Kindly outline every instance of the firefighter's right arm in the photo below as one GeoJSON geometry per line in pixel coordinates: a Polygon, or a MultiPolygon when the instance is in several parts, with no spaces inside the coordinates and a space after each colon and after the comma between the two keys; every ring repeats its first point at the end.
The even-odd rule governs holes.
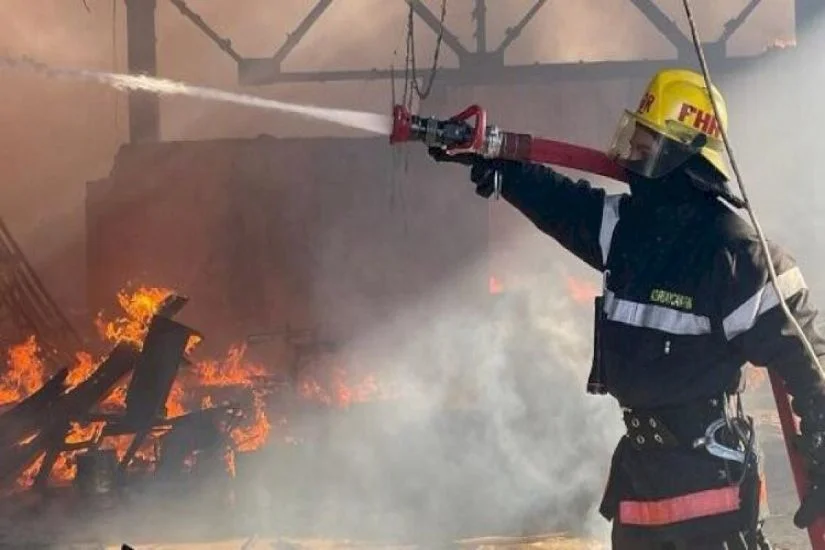
{"type": "MultiPolygon", "coordinates": [[[[618,219],[618,201],[609,200],[604,190],[594,187],[585,180],[574,181],[548,167],[536,163],[497,160],[488,160],[472,155],[460,163],[472,166],[471,179],[476,185],[478,194],[487,198],[493,191],[493,175],[497,170],[501,176],[501,196],[520,211],[543,232],[552,237],[565,248],[597,270],[603,270],[609,237],[618,219]]],[[[450,160],[431,150],[431,155],[438,161],[450,160]]]]}

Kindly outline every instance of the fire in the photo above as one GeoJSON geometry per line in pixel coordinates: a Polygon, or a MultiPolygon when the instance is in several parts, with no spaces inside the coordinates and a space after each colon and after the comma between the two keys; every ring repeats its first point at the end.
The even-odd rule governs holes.
{"type": "Polygon", "coordinates": [[[360,381],[352,385],[348,384],[348,372],[339,366],[332,370],[328,387],[323,387],[315,378],[308,378],[302,381],[299,387],[300,394],[307,399],[319,401],[329,406],[335,406],[341,408],[347,408],[353,403],[369,401],[388,397],[382,392],[374,375],[369,375],[360,381]]]}
{"type": "Polygon", "coordinates": [[[173,384],[165,405],[166,409],[166,416],[169,418],[173,418],[184,415],[188,412],[184,402],[186,391],[180,382],[176,380],[173,384]]]}
{"type": "Polygon", "coordinates": [[[221,362],[213,360],[206,360],[199,363],[194,367],[199,384],[206,386],[230,386],[239,385],[251,387],[255,384],[255,379],[266,376],[266,370],[263,366],[243,361],[247,349],[245,344],[238,346],[232,346],[227,354],[226,359],[221,362]]]}
{"type": "MultiPolygon", "coordinates": [[[[50,479],[53,483],[60,484],[71,482],[77,474],[77,468],[74,458],[77,454],[76,451],[68,451],[60,454],[55,463],[50,474],[50,479]]],[[[70,431],[65,437],[65,443],[72,444],[86,443],[98,438],[104,426],[102,422],[94,422],[84,426],[77,422],[72,422],[70,431]]]]}
{"type": "MultiPolygon", "coordinates": [[[[231,346],[224,359],[203,359],[183,368],[174,382],[165,405],[167,418],[175,418],[197,410],[213,408],[226,398],[226,391],[232,396],[246,394],[249,398],[240,425],[234,425],[228,434],[232,444],[226,455],[226,469],[234,477],[236,453],[257,450],[266,443],[273,431],[273,426],[267,415],[267,396],[271,390],[266,381],[270,378],[267,368],[248,359],[246,345],[231,346]]],[[[113,320],[105,320],[100,313],[95,322],[102,338],[113,343],[128,342],[140,348],[147,333],[149,323],[159,307],[174,291],[163,288],[140,287],[133,292],[122,291],[116,296],[124,315],[113,320]]],[[[7,372],[0,377],[0,405],[18,403],[42,387],[50,373],[46,373],[37,342],[33,336],[8,350],[7,372]]],[[[345,409],[354,403],[385,397],[374,375],[354,382],[345,369],[338,367],[326,370],[323,383],[305,375],[298,385],[297,391],[302,397],[345,409]]],[[[61,453],[50,473],[50,482],[57,484],[70,483],[78,473],[74,457],[86,447],[114,450],[121,460],[135,436],[129,435],[101,437],[105,422],[82,424],[73,421],[63,441],[72,449],[61,453]]],[[[65,388],[69,391],[86,381],[102,363],[102,359],[85,352],[79,352],[67,376],[65,388]]],[[[129,381],[127,376],[103,398],[96,409],[108,414],[122,413],[126,407],[126,397],[129,381]]],[[[44,460],[43,454],[18,478],[18,489],[31,486],[44,460]]],[[[136,458],[151,466],[155,461],[155,439],[149,436],[137,452],[136,458]]],[[[285,429],[287,419],[283,416],[276,423],[286,441],[290,439],[285,429]]],[[[191,353],[201,339],[192,336],[185,352],[191,353]]]]}
{"type": "Polygon", "coordinates": [[[491,275],[488,280],[488,290],[489,294],[494,295],[501,294],[504,290],[502,282],[497,278],[491,275]]]}
{"type": "Polygon", "coordinates": [[[126,406],[126,397],[128,380],[115,387],[101,403],[100,407],[103,412],[112,413],[125,410],[126,406]]]}
{"type": "Polygon", "coordinates": [[[67,388],[73,388],[88,379],[97,367],[98,363],[94,361],[91,355],[85,352],[78,352],[76,355],[76,362],[72,369],[69,372],[66,381],[67,388]]]}
{"type": "Polygon", "coordinates": [[[573,300],[580,303],[590,303],[598,294],[598,289],[591,283],[584,281],[580,281],[571,276],[567,276],[566,280],[568,289],[573,300]]]}
{"type": "Polygon", "coordinates": [[[43,363],[38,356],[40,349],[34,337],[30,336],[25,342],[9,348],[7,364],[8,369],[0,379],[0,405],[10,404],[22,400],[37,391],[45,382],[45,375],[43,363]]]}
{"type": "Polygon", "coordinates": [[[235,428],[230,434],[237,450],[241,452],[246,452],[255,450],[261,447],[266,441],[270,431],[271,427],[265,411],[265,405],[262,393],[254,392],[254,411],[253,422],[251,426],[243,426],[235,428]]]}
{"type": "Polygon", "coordinates": [[[148,327],[148,323],[162,302],[173,293],[170,289],[140,287],[134,292],[130,294],[125,291],[120,291],[117,296],[118,303],[126,315],[111,321],[103,321],[102,312],[98,315],[96,322],[97,327],[102,337],[110,342],[130,342],[141,348],[148,327]]]}
{"type": "Polygon", "coordinates": [[[21,489],[25,489],[31,487],[34,483],[36,477],[45,458],[45,454],[41,454],[30,466],[25,469],[18,480],[17,486],[21,489]]]}
{"type": "MultiPolygon", "coordinates": [[[[194,373],[197,380],[197,385],[203,387],[224,387],[235,386],[252,388],[253,400],[253,412],[251,416],[251,425],[240,426],[231,431],[231,437],[235,444],[238,451],[245,452],[260,448],[266,441],[271,427],[265,411],[266,405],[264,398],[267,392],[256,388],[256,382],[266,376],[267,371],[263,366],[245,360],[246,345],[231,346],[224,361],[207,360],[200,362],[195,365],[194,373]]],[[[201,408],[207,408],[214,406],[212,396],[208,395],[202,399],[201,408]]]]}

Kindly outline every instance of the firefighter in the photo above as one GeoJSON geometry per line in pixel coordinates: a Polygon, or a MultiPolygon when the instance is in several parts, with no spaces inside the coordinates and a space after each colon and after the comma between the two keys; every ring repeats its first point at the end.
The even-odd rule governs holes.
{"type": "MultiPolygon", "coordinates": [[[[719,128],[727,124],[726,104],[717,89],[712,90],[719,108],[718,121],[702,76],[689,70],[669,69],[654,74],[635,112],[624,111],[608,155],[627,170],[630,193],[611,195],[583,180],[573,181],[550,168],[534,163],[486,159],[475,154],[450,154],[436,147],[428,150],[435,161],[467,164],[478,195],[491,196],[495,172],[500,173],[501,196],[578,258],[603,273],[603,293],[596,301],[596,348],[587,391],[612,395],[621,407],[627,431],[616,447],[599,512],[612,523],[612,546],[618,550],[771,548],[761,530],[766,511],[763,472],[751,418],[743,413],[740,397],[745,363],[774,369],[787,384],[795,413],[801,417],[802,447],[806,453],[812,486],[793,519],[798,527],[806,527],[825,512],[825,492],[816,481],[825,477],[825,376],[807,354],[779,305],[756,233],[735,210],[745,205],[730,192],[719,128]]],[[[782,296],[820,357],[825,355],[825,338],[816,324],[818,316],[799,268],[787,252],[771,242],[770,249],[782,296]]]]}

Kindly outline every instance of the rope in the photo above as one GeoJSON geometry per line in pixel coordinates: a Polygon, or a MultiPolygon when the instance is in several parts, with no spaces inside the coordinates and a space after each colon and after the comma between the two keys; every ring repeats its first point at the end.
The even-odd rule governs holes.
{"type": "MultiPolygon", "coordinates": [[[[780,307],[802,342],[805,350],[812,361],[821,371],[822,367],[813,347],[787,305],[781,291],[766,238],[749,199],[725,128],[719,123],[719,129],[747,212],[752,223],[757,233],[761,247],[766,258],[770,278],[773,288],[777,295],[780,307]]],[[[713,88],[702,45],[698,35],[691,7],[690,0],[683,0],[683,4],[687,17],[694,45],[709,94],[716,118],[721,120],[716,99],[711,92],[713,88]]]]}
{"type": "MultiPolygon", "coordinates": [[[[120,0],[112,0],[112,18],[111,23],[112,27],[111,38],[111,43],[112,53],[111,60],[113,73],[118,73],[118,58],[119,54],[118,47],[118,4],[120,0]]],[[[120,94],[115,91],[114,96],[113,118],[115,141],[115,149],[119,144],[120,136],[121,132],[120,127],[120,117],[119,113],[120,107],[120,94]]]]}

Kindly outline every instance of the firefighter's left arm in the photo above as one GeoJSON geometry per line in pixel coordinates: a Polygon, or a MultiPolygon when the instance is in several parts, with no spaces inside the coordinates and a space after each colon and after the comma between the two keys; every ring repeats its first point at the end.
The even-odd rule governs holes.
{"type": "MultiPolygon", "coordinates": [[[[770,277],[765,258],[758,241],[754,239],[744,239],[722,252],[717,260],[715,272],[720,277],[718,303],[721,329],[726,339],[742,360],[774,370],[785,382],[798,407],[804,407],[802,402],[821,403],[825,413],[825,376],[805,351],[804,344],[782,310],[770,277]]],[[[813,303],[802,273],[791,256],[771,243],[770,250],[782,297],[818,356],[825,362],[825,333],[820,325],[823,319],[813,303]]]]}
{"type": "MultiPolygon", "coordinates": [[[[719,285],[724,291],[719,298],[721,331],[741,360],[773,370],[782,378],[792,398],[793,411],[801,418],[801,447],[810,460],[810,474],[812,487],[794,519],[798,527],[806,527],[817,517],[825,514],[825,375],[806,351],[804,343],[782,309],[769,275],[766,259],[757,240],[747,239],[724,252],[717,260],[716,270],[726,281],[719,285]]],[[[821,326],[822,317],[813,303],[802,273],[795,261],[779,247],[771,244],[770,250],[782,297],[821,362],[825,364],[825,335],[821,326]]]]}

